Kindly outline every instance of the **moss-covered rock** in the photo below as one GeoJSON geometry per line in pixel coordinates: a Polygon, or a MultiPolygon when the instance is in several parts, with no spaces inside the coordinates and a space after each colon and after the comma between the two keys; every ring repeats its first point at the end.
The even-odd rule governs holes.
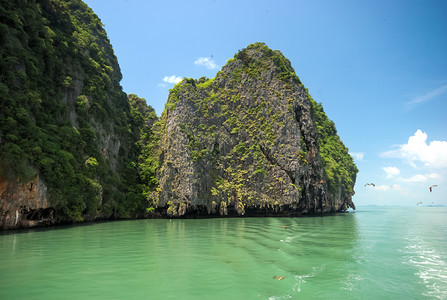
{"type": "Polygon", "coordinates": [[[255,43],[238,52],[213,79],[185,79],[172,89],[158,128],[160,161],[157,176],[160,184],[152,194],[153,201],[161,211],[182,205],[183,210],[175,210],[174,216],[181,215],[219,213],[223,215],[285,215],[316,214],[346,210],[354,205],[351,200],[357,171],[352,159],[320,105],[313,101],[295,73],[289,61],[278,51],[271,50],[264,43],[255,43]],[[216,203],[220,203],[218,211],[216,203]]]}
{"type": "MultiPolygon", "coordinates": [[[[135,143],[139,138],[139,131],[136,127],[127,97],[120,86],[121,74],[118,63],[101,22],[89,7],[80,0],[44,0],[40,1],[0,1],[0,177],[7,182],[8,190],[1,195],[3,201],[15,202],[14,191],[21,185],[34,182],[38,177],[40,183],[47,187],[49,207],[54,210],[53,219],[45,223],[72,222],[102,218],[116,218],[140,215],[145,209],[145,199],[138,184],[137,158],[139,151],[135,143]]],[[[11,216],[22,219],[33,218],[38,214],[26,209],[20,210],[21,204],[17,202],[17,211],[0,207],[0,214],[6,217],[11,216]]]]}

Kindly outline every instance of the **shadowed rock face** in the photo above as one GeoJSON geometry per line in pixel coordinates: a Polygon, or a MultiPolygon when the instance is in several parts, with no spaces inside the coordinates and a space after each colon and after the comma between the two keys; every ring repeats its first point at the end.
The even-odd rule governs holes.
{"type": "Polygon", "coordinates": [[[307,91],[295,74],[288,60],[278,51],[273,51],[263,44],[259,43],[248,46],[234,56],[213,79],[185,79],[171,90],[166,108],[161,118],[161,159],[159,173],[159,187],[153,196],[160,210],[170,216],[199,215],[285,215],[318,214],[346,210],[350,207],[355,208],[352,202],[352,188],[355,182],[356,171],[349,177],[354,179],[348,191],[341,181],[332,183],[336,190],[330,189],[319,150],[319,137],[313,115],[313,104],[307,91]]]}
{"type": "Polygon", "coordinates": [[[43,182],[37,176],[35,179],[23,184],[9,182],[4,178],[0,178],[0,229],[28,228],[31,227],[49,225],[54,224],[54,209],[50,207],[47,198],[47,189],[43,182]]]}

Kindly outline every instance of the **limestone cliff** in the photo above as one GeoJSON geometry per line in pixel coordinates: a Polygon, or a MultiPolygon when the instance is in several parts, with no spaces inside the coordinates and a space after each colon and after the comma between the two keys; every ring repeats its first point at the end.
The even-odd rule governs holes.
{"type": "Polygon", "coordinates": [[[0,229],[30,227],[95,220],[142,217],[147,211],[168,216],[211,215],[299,215],[344,211],[353,206],[352,198],[357,169],[338,135],[333,122],[328,119],[321,105],[313,100],[296,75],[289,61],[278,51],[273,51],[261,43],[251,45],[237,53],[213,79],[185,79],[171,90],[165,109],[160,119],[146,102],[135,95],[126,95],[120,86],[121,74],[119,66],[102,23],[89,7],[80,0],[33,0],[29,1],[0,1],[0,229]]]}
{"type": "Polygon", "coordinates": [[[208,215],[285,215],[318,214],[341,211],[345,211],[350,207],[355,208],[352,202],[353,188],[357,171],[352,159],[336,133],[335,128],[328,134],[339,149],[341,153],[332,153],[325,151],[323,160],[321,150],[328,141],[324,136],[328,120],[319,104],[313,101],[295,73],[289,61],[278,51],[273,51],[261,43],[255,43],[242,50],[224,66],[214,79],[185,79],[171,90],[166,107],[157,126],[160,136],[160,161],[158,173],[159,185],[152,195],[153,202],[160,212],[169,216],[208,215]]]}
{"type": "Polygon", "coordinates": [[[79,0],[44,0],[40,1],[0,1],[0,172],[2,188],[0,195],[0,228],[23,227],[37,223],[42,224],[138,216],[144,209],[145,200],[137,186],[137,170],[134,164],[139,154],[135,142],[139,138],[127,96],[120,87],[121,71],[103,26],[99,19],[86,4],[79,0]],[[30,186],[38,188],[28,190],[30,186]]]}

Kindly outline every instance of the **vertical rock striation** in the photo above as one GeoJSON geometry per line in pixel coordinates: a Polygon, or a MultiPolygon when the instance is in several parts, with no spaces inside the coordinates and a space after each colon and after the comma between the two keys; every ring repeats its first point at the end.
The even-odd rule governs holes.
{"type": "Polygon", "coordinates": [[[158,171],[159,185],[152,197],[159,210],[170,216],[207,215],[285,215],[320,214],[346,210],[350,207],[355,208],[352,202],[353,188],[357,171],[352,159],[338,137],[334,126],[331,136],[345,157],[335,157],[329,152],[322,157],[320,150],[326,142],[319,129],[324,130],[324,122],[329,122],[320,105],[313,101],[295,73],[289,61],[278,51],[273,51],[261,43],[255,43],[242,50],[224,66],[214,79],[185,79],[172,89],[158,128],[160,136],[160,166],[158,171]]]}

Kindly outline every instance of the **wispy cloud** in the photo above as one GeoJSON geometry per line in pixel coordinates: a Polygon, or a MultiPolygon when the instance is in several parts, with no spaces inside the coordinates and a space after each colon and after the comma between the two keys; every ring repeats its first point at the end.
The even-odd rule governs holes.
{"type": "Polygon", "coordinates": [[[164,82],[157,85],[160,87],[165,87],[169,84],[176,84],[183,80],[181,79],[183,78],[173,75],[169,76],[165,76],[162,81],[164,82]]]}
{"type": "Polygon", "coordinates": [[[400,180],[404,182],[413,183],[421,183],[429,181],[427,180],[440,179],[441,176],[439,174],[435,173],[430,173],[432,174],[417,174],[411,177],[407,178],[401,178],[400,180]]]}
{"type": "Polygon", "coordinates": [[[400,170],[396,167],[383,167],[383,169],[386,173],[386,177],[389,178],[391,178],[396,176],[400,174],[400,170]]]}
{"type": "Polygon", "coordinates": [[[359,161],[362,161],[364,157],[365,153],[361,152],[350,152],[349,154],[355,159],[359,161]]]}
{"type": "Polygon", "coordinates": [[[420,162],[421,163],[428,167],[439,168],[447,168],[447,141],[432,141],[427,145],[427,134],[418,129],[414,135],[408,138],[408,144],[399,145],[397,149],[381,153],[381,157],[397,158],[402,159],[414,167],[416,167],[416,163],[420,162]]]}
{"type": "Polygon", "coordinates": [[[194,64],[202,66],[204,66],[209,69],[211,70],[213,69],[217,69],[218,67],[214,61],[215,60],[213,60],[209,58],[203,57],[199,57],[194,63],[194,64]]]}
{"type": "Polygon", "coordinates": [[[171,84],[176,84],[183,80],[182,79],[181,77],[178,77],[174,75],[170,76],[166,76],[163,78],[163,82],[165,82],[171,84]]]}
{"type": "Polygon", "coordinates": [[[407,102],[407,105],[413,106],[413,105],[425,102],[437,97],[438,96],[442,95],[443,93],[447,92],[447,85],[445,85],[438,88],[428,92],[426,94],[413,98],[411,101],[407,102]]]}
{"type": "Polygon", "coordinates": [[[402,190],[401,186],[397,184],[393,184],[391,185],[376,185],[376,186],[373,190],[381,191],[398,190],[402,190]]]}

